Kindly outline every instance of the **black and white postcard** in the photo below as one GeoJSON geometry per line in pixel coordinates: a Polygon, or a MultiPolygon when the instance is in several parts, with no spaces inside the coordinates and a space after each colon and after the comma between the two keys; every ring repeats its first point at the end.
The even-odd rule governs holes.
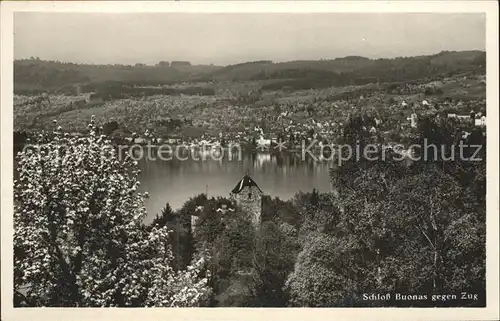
{"type": "Polygon", "coordinates": [[[498,315],[498,7],[494,1],[222,2],[16,1],[2,2],[1,109],[1,208],[2,320],[75,319],[268,320],[366,319],[371,320],[496,320],[498,315]]]}

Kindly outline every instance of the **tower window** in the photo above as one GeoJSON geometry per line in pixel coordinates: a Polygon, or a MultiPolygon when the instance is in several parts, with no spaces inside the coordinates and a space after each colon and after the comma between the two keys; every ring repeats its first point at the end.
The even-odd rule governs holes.
{"type": "Polygon", "coordinates": [[[248,193],[248,198],[251,199],[252,197],[252,193],[248,193]]]}

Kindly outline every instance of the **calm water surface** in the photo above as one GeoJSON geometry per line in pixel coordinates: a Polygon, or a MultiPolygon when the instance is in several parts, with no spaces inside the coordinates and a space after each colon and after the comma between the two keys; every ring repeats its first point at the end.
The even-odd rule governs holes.
{"type": "Polygon", "coordinates": [[[208,197],[228,197],[230,192],[247,171],[265,194],[285,200],[291,198],[299,191],[310,192],[314,187],[321,192],[331,191],[331,184],[329,180],[329,169],[334,166],[334,162],[308,160],[302,162],[300,153],[281,153],[277,154],[263,153],[244,153],[240,159],[234,159],[230,160],[226,157],[221,160],[215,160],[209,157],[204,160],[190,158],[184,161],[176,160],[150,160],[144,159],[139,162],[141,169],[140,181],[142,191],[148,191],[150,198],[145,202],[149,214],[145,222],[150,222],[168,202],[174,210],[180,208],[189,198],[201,193],[208,193],[208,197]]]}

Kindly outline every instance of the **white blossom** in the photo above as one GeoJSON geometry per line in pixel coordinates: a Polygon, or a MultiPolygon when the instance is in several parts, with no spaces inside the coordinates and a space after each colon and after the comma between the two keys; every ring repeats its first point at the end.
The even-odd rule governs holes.
{"type": "Polygon", "coordinates": [[[16,292],[23,286],[30,285],[26,297],[32,306],[133,306],[199,306],[210,292],[206,276],[200,274],[206,261],[200,260],[193,262],[188,271],[174,271],[171,266],[173,258],[170,248],[166,243],[168,239],[168,229],[155,227],[148,230],[142,222],[147,213],[143,203],[147,193],[143,195],[133,192],[139,187],[137,164],[129,159],[122,162],[116,161],[116,151],[108,147],[110,143],[106,138],[95,135],[95,121],[93,117],[89,136],[81,139],[55,132],[52,138],[44,134],[37,137],[41,152],[31,153],[19,153],[17,157],[19,178],[15,182],[14,199],[14,244],[15,248],[14,285],[16,292]],[[100,157],[105,149],[108,157],[100,157]]]}

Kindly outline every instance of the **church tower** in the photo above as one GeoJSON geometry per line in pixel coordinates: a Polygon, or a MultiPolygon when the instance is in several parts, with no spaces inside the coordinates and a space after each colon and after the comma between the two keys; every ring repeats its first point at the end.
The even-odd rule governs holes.
{"type": "Polygon", "coordinates": [[[261,222],[262,206],[262,200],[263,192],[258,186],[252,178],[247,174],[240,180],[230,194],[231,197],[236,203],[239,206],[245,211],[250,214],[255,227],[259,226],[261,222]]]}

